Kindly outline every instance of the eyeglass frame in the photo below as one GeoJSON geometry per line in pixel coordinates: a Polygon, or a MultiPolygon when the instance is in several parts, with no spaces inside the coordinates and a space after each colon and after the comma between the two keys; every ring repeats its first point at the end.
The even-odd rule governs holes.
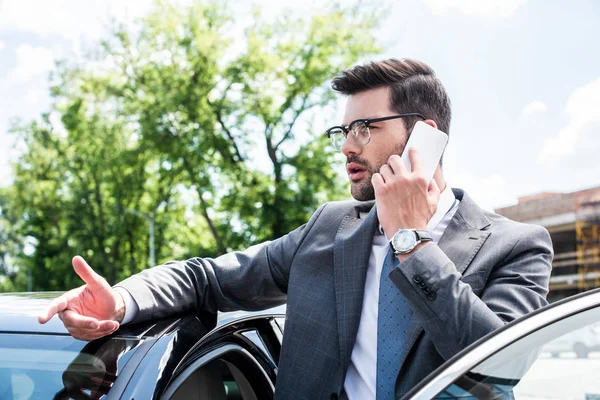
{"type": "MultiPolygon", "coordinates": [[[[375,118],[360,119],[354,120],[346,126],[341,125],[328,128],[325,133],[331,144],[336,150],[341,149],[335,146],[331,138],[331,132],[333,129],[340,128],[344,134],[344,140],[347,140],[348,135],[351,131],[350,127],[357,123],[362,122],[367,130],[368,136],[366,140],[362,145],[367,145],[370,141],[371,136],[369,128],[370,124],[399,118],[414,117],[418,117],[426,120],[427,118],[423,115],[419,113],[414,112],[412,113],[406,113],[383,117],[375,118]]],[[[355,137],[359,135],[353,132],[355,137]]]]}

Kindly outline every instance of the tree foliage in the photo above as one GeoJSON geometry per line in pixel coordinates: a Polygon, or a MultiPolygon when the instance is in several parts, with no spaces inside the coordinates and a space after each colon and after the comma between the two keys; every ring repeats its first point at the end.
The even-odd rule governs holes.
{"type": "Polygon", "coordinates": [[[80,284],[71,272],[70,258],[80,253],[112,283],[150,265],[149,223],[154,224],[157,261],[196,255],[211,256],[283,235],[305,222],[317,206],[324,201],[345,197],[344,183],[331,165],[333,156],[321,134],[312,129],[311,118],[323,118],[335,98],[326,83],[341,70],[378,51],[374,37],[375,15],[358,6],[347,8],[335,6],[319,14],[301,17],[284,12],[273,21],[255,11],[252,17],[235,16],[230,5],[199,2],[185,9],[159,1],[151,14],[141,20],[137,29],[118,27],[84,62],[58,64],[53,78],[51,111],[34,122],[14,124],[12,131],[26,150],[14,166],[14,184],[0,193],[0,261],[12,257],[19,269],[0,264],[0,274],[10,278],[0,281],[0,289],[24,289],[24,273],[32,274],[35,290],[66,289],[80,284]]]}

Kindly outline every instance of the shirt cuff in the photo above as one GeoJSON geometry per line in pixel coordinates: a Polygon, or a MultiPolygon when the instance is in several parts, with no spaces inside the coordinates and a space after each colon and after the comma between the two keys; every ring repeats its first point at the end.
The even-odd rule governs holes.
{"type": "Polygon", "coordinates": [[[138,305],[128,290],[122,287],[115,287],[113,288],[119,292],[123,298],[125,305],[125,314],[123,320],[120,325],[126,324],[132,321],[139,312],[139,307],[138,305]]]}

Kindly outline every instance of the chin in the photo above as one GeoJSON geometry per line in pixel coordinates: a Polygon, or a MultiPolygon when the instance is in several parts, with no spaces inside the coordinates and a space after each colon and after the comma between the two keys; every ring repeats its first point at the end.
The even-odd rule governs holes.
{"type": "Polygon", "coordinates": [[[351,194],[354,199],[358,201],[366,201],[375,200],[374,190],[373,186],[369,184],[351,183],[351,194]]]}

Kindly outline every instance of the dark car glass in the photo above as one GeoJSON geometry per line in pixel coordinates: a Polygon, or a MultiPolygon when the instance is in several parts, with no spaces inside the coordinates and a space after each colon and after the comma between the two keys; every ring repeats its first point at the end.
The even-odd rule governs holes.
{"type": "Polygon", "coordinates": [[[28,399],[56,399],[87,398],[102,399],[109,391],[117,376],[134,352],[141,340],[126,338],[107,338],[89,342],[80,341],[66,335],[0,334],[0,399],[5,400],[28,399]]]}

